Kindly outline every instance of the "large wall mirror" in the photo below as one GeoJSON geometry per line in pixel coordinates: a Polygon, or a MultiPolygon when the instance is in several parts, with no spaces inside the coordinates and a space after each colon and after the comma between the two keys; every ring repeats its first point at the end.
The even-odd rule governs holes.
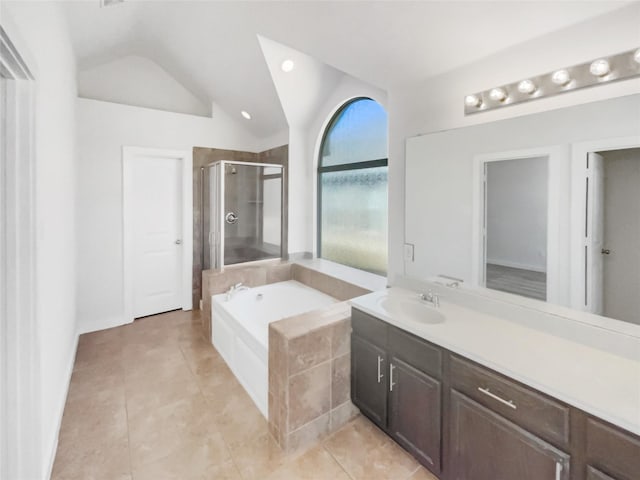
{"type": "Polygon", "coordinates": [[[412,278],[427,279],[437,275],[446,275],[463,279],[466,285],[490,291],[500,291],[640,324],[640,94],[407,139],[405,240],[414,245],[414,261],[405,261],[405,273],[412,278]]]}

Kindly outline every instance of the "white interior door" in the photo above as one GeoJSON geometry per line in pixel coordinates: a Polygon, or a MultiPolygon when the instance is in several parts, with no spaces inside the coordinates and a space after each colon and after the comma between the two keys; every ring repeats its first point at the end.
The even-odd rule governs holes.
{"type": "Polygon", "coordinates": [[[133,314],[135,318],[181,308],[182,280],[182,247],[182,159],[176,158],[146,156],[139,157],[132,161],[131,170],[132,195],[131,199],[133,239],[133,314]]]}
{"type": "Polygon", "coordinates": [[[604,246],[604,160],[602,156],[594,152],[589,152],[587,160],[587,201],[585,231],[585,304],[588,311],[597,314],[603,314],[603,258],[602,254],[604,246]]]}

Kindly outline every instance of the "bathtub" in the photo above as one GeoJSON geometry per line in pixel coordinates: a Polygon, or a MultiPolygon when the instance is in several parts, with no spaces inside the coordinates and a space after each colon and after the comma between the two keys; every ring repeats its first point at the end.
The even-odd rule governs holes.
{"type": "Polygon", "coordinates": [[[269,323],[317,309],[337,302],[336,299],[296,281],[290,280],[239,291],[228,301],[227,294],[212,295],[212,342],[238,380],[258,407],[264,417],[268,419],[268,337],[269,323]]]}

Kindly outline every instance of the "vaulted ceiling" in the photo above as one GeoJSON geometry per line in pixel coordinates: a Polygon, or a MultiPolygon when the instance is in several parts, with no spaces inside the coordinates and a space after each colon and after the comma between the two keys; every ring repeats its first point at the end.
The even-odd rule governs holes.
{"type": "Polygon", "coordinates": [[[287,122],[258,40],[259,35],[296,49],[324,63],[380,88],[386,89],[411,84],[473,62],[498,51],[622,7],[631,2],[605,1],[412,1],[285,1],[129,1],[100,9],[99,0],[64,2],[63,8],[67,17],[80,70],[89,68],[129,55],[144,56],[156,62],[204,103],[214,102],[235,117],[243,110],[251,112],[253,118],[245,124],[257,136],[267,136],[286,128],[287,122]]]}

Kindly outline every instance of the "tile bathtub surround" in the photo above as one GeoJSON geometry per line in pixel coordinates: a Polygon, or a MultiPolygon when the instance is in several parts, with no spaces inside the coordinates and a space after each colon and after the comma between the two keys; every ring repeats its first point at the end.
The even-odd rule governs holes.
{"type": "Polygon", "coordinates": [[[132,324],[81,336],[63,419],[52,479],[137,480],[202,479],[241,480],[436,480],[410,456],[364,417],[358,416],[323,441],[306,450],[287,455],[268,432],[267,423],[211,345],[200,337],[199,312],[173,312],[137,320],[132,324]]]}
{"type": "Polygon", "coordinates": [[[320,291],[341,301],[345,301],[371,292],[366,289],[332,276],[298,264],[292,264],[292,278],[310,287],[320,291]]]}
{"type": "Polygon", "coordinates": [[[289,280],[295,280],[341,301],[345,301],[371,292],[371,291],[329,275],[295,263],[290,263],[284,260],[276,259],[257,262],[247,265],[239,265],[226,267],[222,270],[207,270],[202,272],[203,334],[205,338],[211,338],[211,296],[217,294],[226,292],[230,286],[240,283],[252,287],[289,280]]]}
{"type": "Polygon", "coordinates": [[[272,323],[269,332],[269,430],[284,451],[292,452],[306,448],[350,421],[358,412],[350,400],[350,307],[347,302],[340,302],[321,309],[272,323]]]}
{"type": "Polygon", "coordinates": [[[352,419],[358,412],[350,400],[350,305],[345,301],[370,291],[326,274],[297,264],[268,261],[260,265],[229,267],[222,271],[203,271],[203,334],[206,339],[211,339],[211,295],[227,291],[230,286],[240,282],[251,287],[293,279],[335,298],[340,302],[321,309],[308,312],[269,324],[269,429],[280,447],[289,452],[295,451],[313,444],[352,419]]]}

